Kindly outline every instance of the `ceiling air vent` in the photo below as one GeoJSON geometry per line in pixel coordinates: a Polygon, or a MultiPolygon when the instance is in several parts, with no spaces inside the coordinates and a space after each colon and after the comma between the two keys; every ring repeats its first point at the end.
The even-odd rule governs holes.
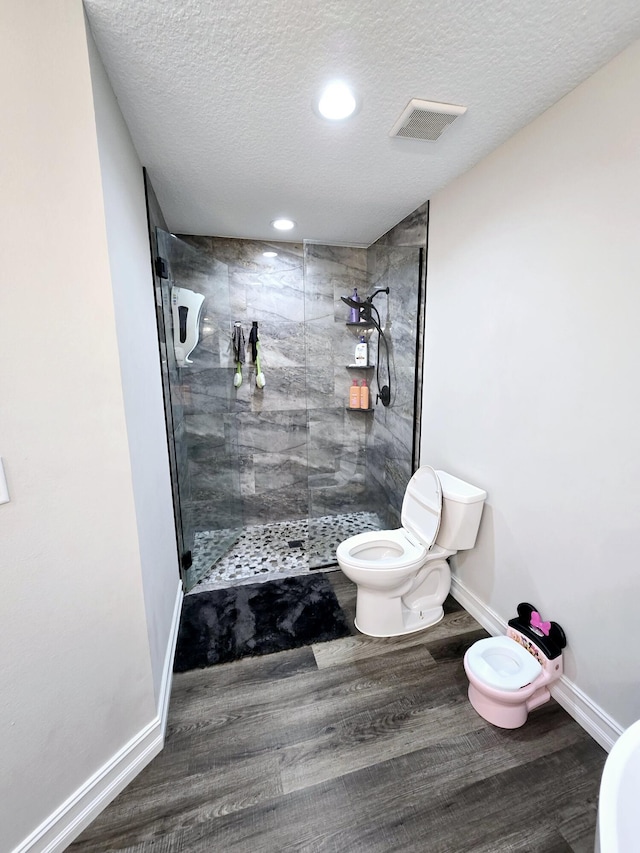
{"type": "Polygon", "coordinates": [[[412,99],[408,104],[390,131],[389,135],[431,141],[436,141],[451,123],[459,116],[466,112],[467,107],[416,99],[412,99]]]}

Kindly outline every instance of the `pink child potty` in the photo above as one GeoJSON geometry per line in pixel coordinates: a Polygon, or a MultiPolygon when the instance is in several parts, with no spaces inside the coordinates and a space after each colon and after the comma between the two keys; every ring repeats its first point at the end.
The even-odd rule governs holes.
{"type": "Polygon", "coordinates": [[[508,729],[521,727],[526,721],[529,711],[546,702],[550,697],[549,684],[559,679],[563,671],[562,650],[566,645],[566,637],[560,625],[554,622],[544,622],[534,605],[520,603],[517,608],[518,616],[508,622],[507,635],[483,639],[473,644],[464,655],[464,666],[469,682],[468,696],[472,705],[479,715],[494,725],[508,729]]]}

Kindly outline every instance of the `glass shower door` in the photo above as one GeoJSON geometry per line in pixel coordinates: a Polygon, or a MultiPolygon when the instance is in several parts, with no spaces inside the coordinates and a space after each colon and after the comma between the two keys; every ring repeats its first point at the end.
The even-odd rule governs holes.
{"type": "Polygon", "coordinates": [[[232,321],[228,267],[197,246],[157,229],[158,252],[163,261],[162,316],[165,327],[167,368],[171,411],[169,441],[173,443],[175,463],[172,467],[174,502],[177,506],[185,551],[191,551],[191,558],[183,561],[183,584],[187,592],[209,574],[215,564],[237,540],[243,527],[238,446],[238,433],[233,389],[234,367],[230,352],[230,331],[232,321]]]}

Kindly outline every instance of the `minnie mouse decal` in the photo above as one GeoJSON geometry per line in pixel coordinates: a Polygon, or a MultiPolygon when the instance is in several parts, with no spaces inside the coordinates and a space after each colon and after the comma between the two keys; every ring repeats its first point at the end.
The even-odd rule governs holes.
{"type": "Polygon", "coordinates": [[[535,606],[524,602],[519,604],[517,608],[518,616],[513,619],[509,620],[509,625],[527,637],[540,648],[549,659],[559,656],[567,643],[564,631],[558,623],[551,621],[543,621],[539,612],[535,606]]]}

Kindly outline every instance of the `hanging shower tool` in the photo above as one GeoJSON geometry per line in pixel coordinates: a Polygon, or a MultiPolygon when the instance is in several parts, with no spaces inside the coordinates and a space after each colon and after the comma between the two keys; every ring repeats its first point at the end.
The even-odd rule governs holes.
{"type": "Polygon", "coordinates": [[[249,343],[251,347],[252,358],[254,362],[256,370],[256,386],[261,389],[265,387],[266,381],[261,369],[260,358],[260,346],[258,332],[258,322],[253,320],[249,339],[249,343]]]}
{"type": "Polygon", "coordinates": [[[242,365],[245,360],[245,339],[241,323],[236,320],[232,332],[232,343],[236,368],[234,376],[234,387],[239,388],[243,382],[242,373],[242,365]]]}
{"type": "Polygon", "coordinates": [[[255,362],[256,368],[256,386],[261,389],[265,387],[266,381],[264,374],[261,369],[260,354],[260,345],[257,341],[257,350],[255,362]]]}
{"type": "Polygon", "coordinates": [[[258,332],[258,321],[252,321],[252,326],[248,341],[251,349],[251,358],[255,364],[257,356],[258,332]]]}

